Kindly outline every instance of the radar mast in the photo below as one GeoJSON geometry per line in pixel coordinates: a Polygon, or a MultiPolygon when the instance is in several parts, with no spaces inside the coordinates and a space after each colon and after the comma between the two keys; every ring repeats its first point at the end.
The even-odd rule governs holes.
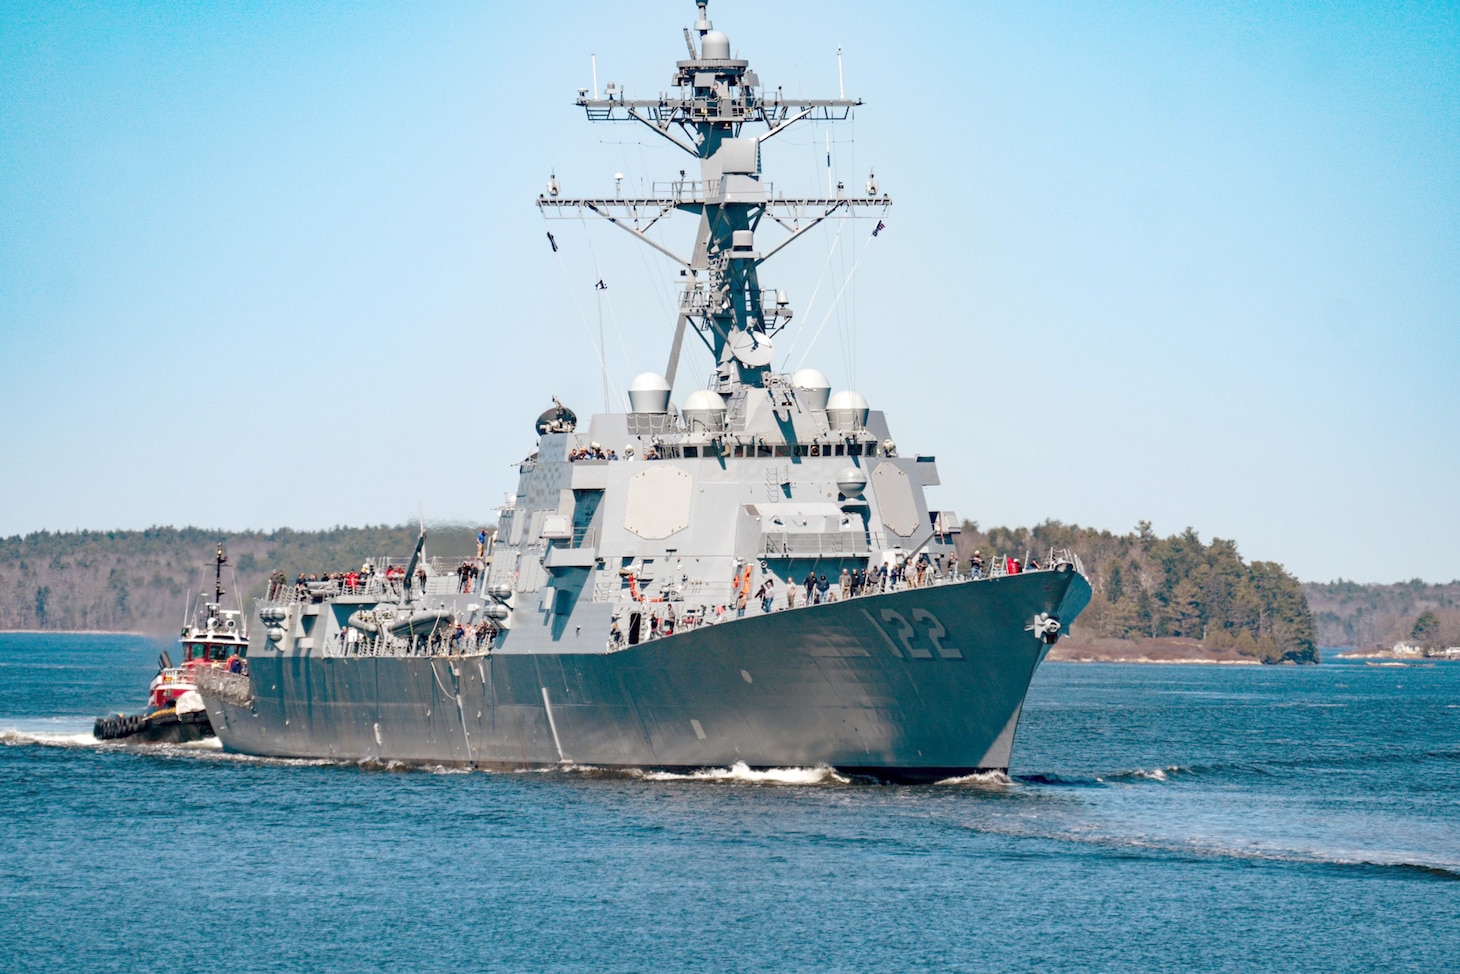
{"type": "Polygon", "coordinates": [[[692,325],[716,362],[716,391],[727,394],[737,385],[765,386],[772,359],[772,339],[794,316],[783,291],[761,288],[758,267],[794,240],[835,213],[891,206],[889,194],[878,195],[875,178],[869,178],[867,197],[852,197],[839,182],[835,196],[791,197],[775,194],[771,183],[762,180],[760,146],[799,121],[847,121],[861,99],[811,99],[786,97],[779,89],[766,92],[748,62],[731,56],[730,40],[708,20],[707,0],[699,0],[694,33],[684,31],[690,59],[677,61],[672,90],[654,99],[628,99],[621,88],[610,81],[602,97],[581,87],[576,104],[584,108],[590,121],[638,121],[700,162],[699,177],[653,183],[649,195],[578,198],[561,197],[555,176],[537,203],[545,217],[563,219],[596,216],[614,224],[682,266],[685,283],[665,378],[673,385],[687,325],[692,325]],[[646,231],[675,210],[699,216],[699,227],[692,255],[687,260],[650,238],[646,231]],[[764,251],[757,247],[756,234],[766,217],[786,233],[764,251]]]}

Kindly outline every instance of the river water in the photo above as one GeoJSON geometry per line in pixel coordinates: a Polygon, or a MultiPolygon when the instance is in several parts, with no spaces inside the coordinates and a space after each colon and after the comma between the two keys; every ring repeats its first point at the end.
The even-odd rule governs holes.
{"type": "Polygon", "coordinates": [[[759,773],[732,768],[690,777],[592,772],[465,773],[239,758],[211,746],[139,747],[90,740],[93,716],[140,707],[160,646],[135,637],[0,635],[0,971],[200,970],[803,971],[1295,971],[1456,970],[1460,953],[1460,663],[1399,667],[1333,661],[1311,668],[1049,663],[1038,672],[1019,732],[1011,776],[901,788],[848,781],[821,769],[759,773]]]}

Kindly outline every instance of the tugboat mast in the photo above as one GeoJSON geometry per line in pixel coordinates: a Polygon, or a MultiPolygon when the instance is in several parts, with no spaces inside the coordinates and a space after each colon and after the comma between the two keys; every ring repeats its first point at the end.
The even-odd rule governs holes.
{"type": "Polygon", "coordinates": [[[716,361],[714,391],[727,395],[738,385],[766,386],[773,354],[772,339],[794,316],[784,292],[760,287],[758,268],[796,238],[841,210],[856,216],[861,207],[890,207],[891,196],[879,192],[875,177],[868,177],[866,197],[853,198],[839,182],[834,196],[790,197],[774,194],[772,184],[761,180],[760,145],[800,121],[845,122],[861,99],[789,99],[779,90],[766,92],[746,60],[732,58],[729,37],[714,28],[707,15],[707,0],[698,0],[698,49],[689,29],[684,34],[691,58],[677,62],[672,91],[653,99],[627,99],[621,88],[610,81],[603,98],[581,87],[576,104],[584,108],[590,121],[637,121],[700,161],[700,177],[653,184],[650,195],[631,198],[562,198],[555,176],[537,202],[545,217],[568,219],[594,215],[616,225],[683,266],[685,285],[665,377],[672,388],[687,324],[691,324],[716,361]],[[694,251],[687,260],[648,237],[646,231],[675,209],[700,216],[694,251]],[[787,234],[764,251],[757,250],[755,234],[767,216],[787,234]],[[745,134],[746,124],[766,126],[758,135],[745,134]]]}
{"type": "Polygon", "coordinates": [[[214,606],[221,606],[222,596],[225,592],[221,586],[221,569],[226,562],[227,558],[224,552],[222,540],[217,545],[215,560],[215,593],[214,606]]]}

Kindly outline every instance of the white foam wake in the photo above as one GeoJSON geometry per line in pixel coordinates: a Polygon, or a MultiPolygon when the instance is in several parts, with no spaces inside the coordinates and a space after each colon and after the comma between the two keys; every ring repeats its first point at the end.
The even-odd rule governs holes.
{"type": "Polygon", "coordinates": [[[1109,784],[1113,782],[1128,781],[1135,779],[1158,782],[1169,782],[1171,773],[1181,772],[1185,769],[1177,765],[1171,765],[1163,768],[1145,769],[1137,769],[1120,772],[1105,776],[1096,776],[1095,781],[1102,784],[1109,784]]]}
{"type": "Polygon", "coordinates": [[[1013,782],[1005,772],[994,770],[983,772],[977,772],[967,775],[940,780],[935,784],[946,786],[966,786],[988,788],[1000,788],[1012,786],[1013,782]]]}
{"type": "Polygon", "coordinates": [[[457,765],[428,764],[419,766],[418,770],[429,774],[438,775],[468,775],[474,773],[471,767],[457,765]]]}
{"type": "Polygon", "coordinates": [[[88,747],[99,747],[102,743],[89,732],[52,731],[18,728],[0,728],[0,744],[9,746],[88,747]]]}
{"type": "Polygon", "coordinates": [[[91,720],[78,718],[54,718],[46,721],[18,722],[0,728],[0,745],[103,749],[135,748],[158,752],[221,752],[222,744],[215,736],[192,742],[163,744],[123,739],[105,741],[97,739],[89,729],[83,729],[91,720]]]}
{"type": "Polygon", "coordinates": [[[848,784],[850,780],[829,767],[751,769],[745,762],[737,762],[728,768],[709,768],[687,773],[679,773],[659,771],[637,772],[637,776],[649,781],[702,781],[789,785],[807,785],[848,784]]]}

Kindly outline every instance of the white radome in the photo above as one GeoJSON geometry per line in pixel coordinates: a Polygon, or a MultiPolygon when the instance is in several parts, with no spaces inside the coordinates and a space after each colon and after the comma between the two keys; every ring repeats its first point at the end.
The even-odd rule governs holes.
{"type": "Polygon", "coordinates": [[[628,389],[631,411],[635,413],[664,413],[668,411],[670,388],[668,381],[661,374],[650,372],[638,374],[631,382],[628,389]]]}
{"type": "Polygon", "coordinates": [[[699,430],[717,432],[723,429],[726,412],[726,405],[723,397],[711,390],[702,389],[692,392],[685,401],[682,411],[683,418],[692,431],[699,430]]]}
{"type": "Polygon", "coordinates": [[[849,498],[855,498],[861,496],[868,482],[867,477],[862,470],[854,466],[849,466],[841,471],[838,475],[837,484],[838,488],[842,494],[849,498]]]}
{"type": "Polygon", "coordinates": [[[821,410],[826,408],[831,389],[831,382],[821,371],[813,368],[804,368],[795,372],[790,379],[793,387],[806,393],[805,398],[809,407],[814,410],[821,410]]]}
{"type": "Polygon", "coordinates": [[[731,55],[730,41],[725,33],[717,30],[711,30],[703,36],[701,48],[701,58],[706,59],[729,59],[731,55]]]}

